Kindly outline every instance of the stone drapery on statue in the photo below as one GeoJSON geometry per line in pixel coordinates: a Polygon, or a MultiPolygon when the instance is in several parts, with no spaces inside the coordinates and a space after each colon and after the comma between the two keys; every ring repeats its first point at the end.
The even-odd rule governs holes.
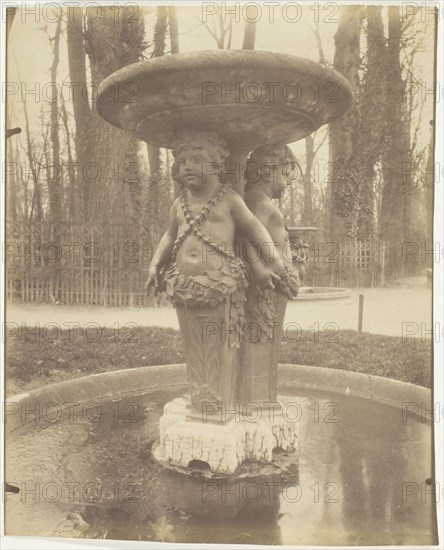
{"type": "Polygon", "coordinates": [[[258,324],[258,330],[257,341],[264,342],[270,342],[280,335],[275,334],[276,330],[278,314],[278,299],[280,296],[286,300],[290,297],[292,299],[297,296],[301,283],[298,271],[286,266],[287,276],[281,278],[281,283],[277,289],[265,289],[256,284],[252,281],[249,286],[246,295],[246,303],[245,312],[248,322],[254,322],[258,324]]]}

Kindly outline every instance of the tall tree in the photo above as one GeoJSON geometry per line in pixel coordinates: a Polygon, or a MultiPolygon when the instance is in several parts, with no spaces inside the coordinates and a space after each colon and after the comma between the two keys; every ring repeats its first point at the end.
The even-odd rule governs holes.
{"type": "MultiPolygon", "coordinates": [[[[8,220],[13,222],[17,221],[18,215],[18,191],[19,187],[17,182],[18,176],[15,169],[9,172],[7,179],[6,191],[7,195],[7,214],[8,220]]],[[[7,140],[7,163],[13,163],[14,156],[13,151],[11,140],[7,140]]]]}
{"type": "MultiPolygon", "coordinates": [[[[87,173],[90,200],[87,208],[87,219],[125,224],[130,228],[140,220],[141,197],[141,184],[138,173],[138,140],[119,129],[114,128],[100,117],[94,108],[92,115],[93,153],[94,164],[87,173]]],[[[97,86],[111,73],[142,58],[146,45],[144,41],[144,16],[141,7],[136,14],[132,14],[132,6],[120,6],[117,18],[115,8],[101,6],[101,18],[87,19],[87,29],[85,35],[91,70],[91,80],[97,86]]]]}
{"type": "Polygon", "coordinates": [[[426,191],[425,195],[426,203],[427,229],[427,233],[426,237],[428,244],[428,249],[432,249],[433,235],[433,217],[434,195],[435,178],[434,177],[434,128],[433,121],[431,121],[430,138],[430,142],[428,148],[428,152],[426,168],[425,180],[426,191]]]}
{"type": "Polygon", "coordinates": [[[91,122],[91,111],[87,84],[86,57],[84,43],[82,8],[71,7],[67,17],[67,45],[71,90],[71,99],[73,107],[75,126],[75,135],[74,144],[76,156],[76,164],[74,184],[75,189],[70,200],[75,200],[75,204],[72,204],[73,214],[78,221],[87,219],[90,201],[89,191],[90,187],[86,176],[87,174],[86,168],[91,160],[91,153],[93,145],[93,137],[90,130],[91,122]]]}
{"type": "MultiPolygon", "coordinates": [[[[50,220],[54,222],[62,222],[62,204],[63,182],[61,166],[60,140],[59,131],[60,122],[58,104],[58,92],[57,88],[54,84],[51,88],[51,130],[52,160],[50,173],[48,175],[48,187],[50,207],[50,220]]],[[[56,27],[55,35],[51,38],[53,54],[53,59],[50,72],[51,78],[51,82],[55,83],[57,80],[57,72],[59,63],[60,55],[61,18],[59,18],[56,27]]],[[[58,230],[55,241],[57,242],[58,230]]]]}
{"type": "Polygon", "coordinates": [[[355,5],[351,6],[341,5],[340,10],[339,23],[334,37],[335,43],[334,68],[345,76],[351,84],[354,94],[352,105],[346,113],[330,124],[330,167],[329,181],[331,198],[330,205],[330,236],[334,242],[340,243],[348,236],[356,236],[357,229],[356,206],[358,199],[357,184],[359,176],[355,153],[355,146],[358,136],[358,122],[359,118],[357,93],[359,84],[360,52],[360,30],[363,13],[363,7],[355,5]]]}
{"type": "Polygon", "coordinates": [[[174,6],[169,6],[168,9],[168,13],[169,19],[168,17],[170,36],[170,41],[171,53],[174,54],[179,53],[179,27],[177,15],[177,8],[174,6]]]}
{"type": "Polygon", "coordinates": [[[403,164],[405,160],[403,153],[405,141],[404,128],[402,113],[403,91],[402,73],[400,56],[402,27],[400,10],[398,6],[389,6],[388,11],[388,33],[387,54],[388,80],[387,85],[389,92],[385,99],[385,110],[384,114],[387,130],[382,161],[383,177],[384,182],[381,207],[380,236],[391,245],[391,252],[388,259],[388,277],[394,275],[395,267],[399,260],[396,253],[400,251],[404,239],[403,230],[403,212],[404,206],[403,183],[403,164]]]}
{"type": "Polygon", "coordinates": [[[64,217],[72,222],[78,221],[75,214],[82,209],[76,207],[79,202],[78,192],[80,192],[80,188],[76,189],[75,181],[74,164],[75,164],[71,142],[71,137],[68,114],[64,97],[62,93],[61,98],[61,116],[65,133],[66,147],[68,166],[68,187],[64,206],[65,212],[64,217]]]}
{"type": "Polygon", "coordinates": [[[244,30],[243,49],[254,50],[255,45],[256,31],[256,22],[253,17],[257,8],[254,4],[247,6],[245,26],[244,30]]]}
{"type": "Polygon", "coordinates": [[[382,6],[366,6],[366,59],[359,96],[360,114],[358,140],[356,145],[358,158],[359,178],[357,185],[359,192],[358,204],[356,206],[358,219],[357,236],[363,240],[372,239],[374,231],[374,183],[376,175],[376,167],[380,161],[384,146],[386,130],[384,104],[387,93],[386,81],[388,70],[386,62],[387,56],[387,49],[382,16],[382,6]]]}
{"type": "Polygon", "coordinates": [[[205,28],[215,41],[219,49],[230,49],[231,45],[233,28],[233,15],[230,15],[227,20],[228,21],[223,20],[222,16],[212,18],[212,27],[206,21],[204,24],[205,28]]]}
{"type": "MultiPolygon", "coordinates": [[[[163,56],[165,54],[166,46],[166,37],[168,29],[168,8],[164,6],[157,7],[156,20],[154,31],[152,58],[163,56]]],[[[161,163],[160,148],[153,145],[148,144],[147,148],[148,152],[150,171],[151,177],[157,181],[159,180],[161,167],[161,163]]],[[[173,15],[173,20],[178,21],[174,17],[173,15]]]]}
{"type": "MultiPolygon", "coordinates": [[[[324,137],[316,148],[314,147],[315,139],[315,135],[311,134],[305,138],[305,171],[302,175],[302,178],[304,190],[304,205],[302,215],[302,221],[303,225],[310,226],[314,224],[314,193],[312,177],[314,160],[317,152],[328,136],[327,132],[324,137]]],[[[317,22],[315,27],[313,30],[315,37],[318,51],[319,63],[325,65],[326,63],[319,27],[319,22],[317,22]]]]}
{"type": "Polygon", "coordinates": [[[302,224],[309,226],[313,224],[313,204],[312,169],[314,158],[314,139],[313,135],[310,135],[305,138],[306,162],[305,171],[302,176],[304,191],[304,205],[302,217],[302,224]]]}
{"type": "MultiPolygon", "coordinates": [[[[421,218],[417,214],[421,209],[420,202],[424,202],[424,195],[421,191],[422,183],[418,168],[424,160],[425,148],[419,147],[418,138],[423,118],[424,100],[418,97],[417,88],[411,84],[415,81],[414,66],[416,54],[423,49],[426,29],[423,25],[419,30],[414,16],[406,17],[401,12],[401,63],[402,91],[401,126],[400,137],[403,150],[402,191],[403,199],[403,237],[405,241],[423,239],[426,224],[421,223],[421,218]]],[[[410,255],[409,260],[413,260],[410,255]]]]}
{"type": "Polygon", "coordinates": [[[26,153],[32,176],[33,186],[33,191],[29,215],[29,220],[38,222],[43,221],[43,217],[42,195],[38,172],[37,171],[37,164],[34,154],[34,148],[32,142],[28,115],[26,103],[26,96],[23,102],[23,108],[25,120],[26,149],[26,153]]]}
{"type": "MultiPolygon", "coordinates": [[[[149,204],[148,213],[148,222],[151,245],[154,246],[158,243],[163,228],[161,206],[162,202],[161,198],[163,181],[162,174],[161,155],[160,148],[148,142],[147,146],[149,165],[149,179],[148,200],[149,204]]],[[[152,58],[164,56],[166,48],[166,40],[168,29],[168,24],[169,8],[165,6],[159,6],[156,10],[156,21],[154,29],[152,58]]],[[[173,19],[176,23],[177,17],[175,20],[173,13],[173,19]]]]}

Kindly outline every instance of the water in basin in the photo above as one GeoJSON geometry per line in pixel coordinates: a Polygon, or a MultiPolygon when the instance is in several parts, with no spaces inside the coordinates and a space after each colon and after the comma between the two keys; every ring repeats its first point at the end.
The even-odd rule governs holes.
{"type": "Polygon", "coordinates": [[[400,409],[374,401],[314,391],[282,396],[283,401],[294,404],[287,409],[290,417],[300,423],[300,456],[280,475],[207,479],[198,473],[187,475],[163,468],[152,459],[149,448],[158,435],[158,422],[164,403],[179,395],[177,389],[173,392],[153,392],[116,401],[111,400],[69,409],[47,408],[43,419],[24,425],[7,436],[6,479],[20,489],[20,493],[7,495],[5,528],[8,535],[56,536],[199,543],[227,543],[305,545],[429,545],[437,543],[434,510],[432,455],[432,433],[430,424],[413,417],[403,418],[400,409]]]}

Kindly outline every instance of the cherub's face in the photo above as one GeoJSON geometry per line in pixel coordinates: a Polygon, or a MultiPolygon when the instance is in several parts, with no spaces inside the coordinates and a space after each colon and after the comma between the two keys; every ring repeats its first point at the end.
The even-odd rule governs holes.
{"type": "Polygon", "coordinates": [[[193,149],[192,148],[182,150],[176,158],[176,162],[178,166],[178,171],[179,179],[185,187],[196,188],[204,187],[207,182],[207,178],[214,174],[216,170],[213,165],[214,161],[207,150],[201,149],[193,149]]]}
{"type": "Polygon", "coordinates": [[[271,184],[273,198],[280,198],[282,197],[289,182],[285,177],[284,165],[277,156],[267,156],[269,157],[264,157],[261,163],[261,177],[263,181],[271,184]]]}

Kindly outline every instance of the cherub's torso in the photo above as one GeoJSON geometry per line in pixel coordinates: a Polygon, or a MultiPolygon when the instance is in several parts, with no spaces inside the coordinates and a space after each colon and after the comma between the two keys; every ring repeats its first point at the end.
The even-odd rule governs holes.
{"type": "Polygon", "coordinates": [[[245,194],[245,201],[252,213],[256,215],[261,211],[267,212],[268,217],[268,221],[265,225],[283,262],[291,267],[292,262],[289,243],[289,239],[284,217],[280,210],[266,194],[253,188],[245,194]]]}
{"type": "MultiPolygon", "coordinates": [[[[223,262],[228,261],[225,257],[218,253],[210,246],[202,241],[194,232],[190,231],[185,238],[177,252],[176,263],[178,268],[189,274],[198,274],[207,271],[220,269],[223,262]]],[[[199,225],[199,229],[210,239],[228,251],[234,251],[235,222],[232,216],[230,194],[234,191],[227,191],[215,205],[211,207],[209,213],[199,225]]],[[[208,202],[209,198],[200,199],[188,196],[187,204],[193,218],[197,217],[208,202]]],[[[178,236],[185,232],[189,226],[179,200],[176,210],[178,229],[178,236]]]]}

